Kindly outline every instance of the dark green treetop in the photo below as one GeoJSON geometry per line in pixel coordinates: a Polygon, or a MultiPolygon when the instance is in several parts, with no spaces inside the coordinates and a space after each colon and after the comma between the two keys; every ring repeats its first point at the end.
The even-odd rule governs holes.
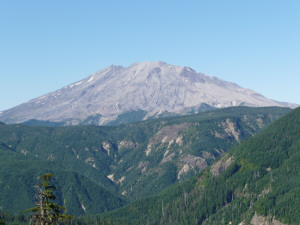
{"type": "Polygon", "coordinates": [[[50,180],[52,179],[54,175],[50,173],[47,173],[37,178],[41,180],[39,185],[35,186],[37,189],[38,196],[39,202],[36,202],[36,207],[34,207],[25,211],[26,212],[32,212],[31,215],[31,224],[38,225],[49,225],[56,224],[59,222],[66,222],[71,219],[72,219],[72,216],[68,215],[64,215],[63,212],[66,208],[62,206],[60,206],[52,202],[56,199],[55,195],[53,194],[53,190],[57,189],[56,188],[50,184],[50,180]]]}

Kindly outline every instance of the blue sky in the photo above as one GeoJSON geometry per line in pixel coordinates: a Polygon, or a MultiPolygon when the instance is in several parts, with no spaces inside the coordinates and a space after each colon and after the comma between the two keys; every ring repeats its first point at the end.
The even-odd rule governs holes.
{"type": "Polygon", "coordinates": [[[4,110],[87,77],[92,73],[111,65],[119,65],[128,66],[135,62],[162,60],[170,64],[192,67],[197,71],[239,84],[243,87],[252,89],[272,99],[300,104],[300,1],[252,0],[185,1],[149,0],[82,1],[74,0],[35,0],[5,0],[0,2],[0,76],[1,80],[0,99],[0,110],[4,110]]]}

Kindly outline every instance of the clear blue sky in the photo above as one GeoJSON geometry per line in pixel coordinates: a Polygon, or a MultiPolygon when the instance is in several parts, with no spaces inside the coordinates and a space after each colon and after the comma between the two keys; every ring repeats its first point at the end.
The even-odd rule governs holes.
{"type": "Polygon", "coordinates": [[[43,0],[2,0],[0,4],[0,76],[1,80],[0,99],[0,110],[7,109],[86,77],[92,73],[113,64],[127,66],[135,62],[162,60],[170,64],[189,66],[198,71],[224,79],[256,91],[272,99],[300,104],[300,1],[254,0],[217,0],[213,1],[201,0],[190,1],[172,0],[115,0],[111,1],[43,0]]]}

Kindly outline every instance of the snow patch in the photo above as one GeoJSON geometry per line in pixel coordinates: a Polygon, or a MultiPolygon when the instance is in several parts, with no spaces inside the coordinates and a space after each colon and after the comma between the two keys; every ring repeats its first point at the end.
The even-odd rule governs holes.
{"type": "Polygon", "coordinates": [[[47,95],[43,95],[45,96],[42,96],[38,98],[39,100],[43,99],[47,97],[47,95]]]}
{"type": "Polygon", "coordinates": [[[87,82],[88,83],[89,83],[94,80],[94,76],[91,76],[87,82]]]}
{"type": "Polygon", "coordinates": [[[77,86],[83,83],[81,82],[83,81],[79,82],[78,82],[74,84],[68,86],[71,88],[75,87],[73,86],[77,86]]]}
{"type": "Polygon", "coordinates": [[[51,95],[51,96],[55,98],[59,96],[61,94],[59,92],[55,92],[55,93],[51,95]]]}

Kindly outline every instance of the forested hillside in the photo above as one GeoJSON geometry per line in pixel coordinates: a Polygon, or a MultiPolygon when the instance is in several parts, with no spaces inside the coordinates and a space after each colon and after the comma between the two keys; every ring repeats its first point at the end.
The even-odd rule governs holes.
{"type": "Polygon", "coordinates": [[[169,187],[157,196],[139,200],[125,207],[101,216],[101,221],[110,224],[241,224],[271,224],[275,225],[286,224],[300,224],[300,130],[300,107],[292,112],[280,119],[263,131],[235,146],[231,150],[216,161],[213,165],[186,182],[169,187]]]}
{"type": "Polygon", "coordinates": [[[34,201],[34,186],[36,182],[36,177],[47,172],[55,173],[58,198],[58,202],[67,208],[67,213],[75,215],[96,214],[118,208],[134,200],[157,194],[165,188],[175,183],[181,183],[213,163],[215,159],[226,152],[232,146],[251,136],[273,121],[287,113],[291,109],[274,107],[266,108],[235,107],[195,115],[158,119],[113,127],[85,126],[63,127],[34,127],[23,125],[10,125],[0,124],[0,187],[2,191],[0,195],[0,206],[3,211],[11,211],[15,214],[31,206],[34,201]]]}
{"type": "Polygon", "coordinates": [[[78,173],[67,170],[57,163],[52,161],[45,161],[32,157],[19,155],[11,150],[0,146],[0,156],[1,160],[0,175],[0,184],[1,194],[0,203],[2,210],[6,209],[6,211],[10,210],[13,214],[21,212],[25,209],[30,208],[35,200],[35,189],[34,187],[38,182],[36,178],[42,174],[50,171],[56,174],[54,181],[54,183],[57,188],[56,192],[58,199],[61,204],[64,204],[68,212],[77,215],[83,214],[87,211],[90,213],[97,213],[111,210],[122,206],[127,202],[123,198],[112,193],[95,182],[78,173]]]}

